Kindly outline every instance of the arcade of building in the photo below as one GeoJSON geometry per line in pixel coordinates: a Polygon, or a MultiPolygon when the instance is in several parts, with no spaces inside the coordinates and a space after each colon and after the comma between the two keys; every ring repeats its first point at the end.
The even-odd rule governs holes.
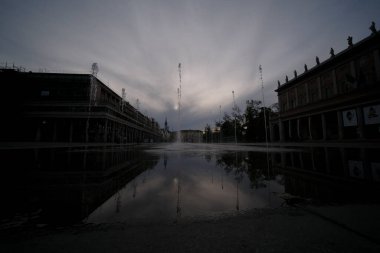
{"type": "Polygon", "coordinates": [[[305,65],[305,72],[299,75],[294,70],[294,78],[290,81],[286,76],[286,82],[282,84],[278,82],[277,94],[278,92],[279,111],[278,115],[271,118],[270,123],[270,131],[271,141],[291,142],[296,141],[322,141],[363,140],[380,139],[380,34],[372,28],[372,35],[354,44],[352,42],[352,37],[348,37],[348,48],[336,55],[331,47],[330,58],[320,63],[317,56],[316,61],[316,66],[310,69],[305,65]]]}
{"type": "Polygon", "coordinates": [[[36,73],[19,71],[14,69],[1,69],[0,74],[0,81],[4,84],[1,97],[3,122],[0,133],[0,139],[4,141],[29,141],[58,142],[129,143],[161,141],[161,131],[157,122],[153,119],[144,115],[93,75],[89,74],[36,73]]]}

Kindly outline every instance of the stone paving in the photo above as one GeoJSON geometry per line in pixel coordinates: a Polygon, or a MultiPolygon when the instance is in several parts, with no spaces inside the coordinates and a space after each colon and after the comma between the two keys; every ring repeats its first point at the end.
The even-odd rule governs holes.
{"type": "Polygon", "coordinates": [[[174,223],[125,223],[80,225],[62,228],[45,228],[25,229],[21,231],[1,232],[0,252],[346,252],[380,252],[379,206],[371,205],[352,205],[345,206],[284,207],[275,209],[259,209],[215,219],[202,218],[198,219],[184,219],[174,223]]]}

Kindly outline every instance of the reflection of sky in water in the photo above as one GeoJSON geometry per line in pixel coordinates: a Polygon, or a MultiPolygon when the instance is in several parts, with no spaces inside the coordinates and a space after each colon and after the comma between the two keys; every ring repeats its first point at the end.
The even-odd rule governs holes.
{"type": "Polygon", "coordinates": [[[175,220],[178,212],[182,217],[205,216],[220,216],[226,212],[235,214],[238,203],[239,211],[255,208],[270,207],[277,207],[291,195],[296,196],[295,201],[333,203],[378,202],[379,183],[378,168],[380,162],[378,144],[356,144],[349,148],[335,145],[321,146],[317,145],[267,148],[263,146],[241,144],[168,144],[82,148],[56,148],[1,150],[0,155],[5,166],[1,179],[3,205],[0,216],[0,225],[19,224],[21,218],[25,222],[53,224],[71,224],[83,219],[89,212],[93,213],[84,221],[93,222],[101,222],[175,220]],[[267,183],[268,173],[266,151],[269,151],[270,176],[273,180],[267,183]],[[36,215],[30,220],[30,212],[36,215]]]}
{"type": "Polygon", "coordinates": [[[220,215],[226,212],[235,212],[238,206],[240,211],[256,208],[279,206],[281,202],[272,192],[283,192],[283,186],[273,180],[268,183],[264,180],[264,174],[261,178],[260,187],[252,189],[250,181],[245,172],[236,175],[234,170],[227,173],[222,165],[216,166],[216,154],[193,151],[187,153],[167,151],[161,152],[161,159],[154,169],[145,171],[126,185],[93,212],[85,221],[96,223],[130,221],[138,219],[151,220],[164,220],[177,218],[178,202],[179,204],[181,217],[220,215]]]}

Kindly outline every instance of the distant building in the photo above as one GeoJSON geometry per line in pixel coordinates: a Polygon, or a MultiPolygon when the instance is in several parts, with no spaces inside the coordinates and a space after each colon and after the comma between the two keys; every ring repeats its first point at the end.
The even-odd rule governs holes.
{"type": "Polygon", "coordinates": [[[183,142],[188,142],[195,143],[202,142],[203,132],[200,130],[181,130],[181,137],[183,142]]]}
{"type": "MultiPolygon", "coordinates": [[[[203,132],[200,130],[181,130],[180,133],[180,141],[183,142],[194,143],[198,143],[202,142],[203,132]]],[[[178,140],[178,131],[174,131],[176,132],[171,132],[171,140],[174,141],[178,140]]]]}
{"type": "Polygon", "coordinates": [[[170,141],[171,132],[170,132],[167,120],[167,118],[165,119],[164,128],[161,129],[162,135],[162,141],[166,142],[170,141]]]}
{"type": "Polygon", "coordinates": [[[56,142],[83,142],[116,143],[149,142],[161,140],[161,133],[158,123],[153,119],[142,114],[93,75],[85,74],[39,73],[23,72],[12,69],[0,69],[1,97],[1,116],[0,141],[33,141],[56,142]]]}
{"type": "Polygon", "coordinates": [[[279,81],[277,90],[279,105],[279,113],[277,117],[272,117],[270,124],[271,136],[272,141],[345,140],[367,140],[380,138],[380,34],[373,32],[370,36],[352,45],[352,36],[348,40],[348,48],[337,54],[330,50],[331,57],[325,61],[320,63],[317,56],[317,65],[309,70],[305,64],[305,72],[282,84],[279,81]]]}

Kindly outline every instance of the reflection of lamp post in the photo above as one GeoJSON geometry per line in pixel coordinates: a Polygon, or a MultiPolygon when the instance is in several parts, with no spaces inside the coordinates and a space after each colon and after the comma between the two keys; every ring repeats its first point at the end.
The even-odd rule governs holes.
{"type": "MultiPolygon", "coordinates": [[[[238,187],[239,183],[239,179],[240,178],[236,177],[237,185],[237,195],[236,206],[236,210],[239,211],[239,191],[238,187]]],[[[237,170],[238,168],[238,156],[236,151],[235,153],[235,164],[237,170]]]]}
{"type": "MultiPolygon", "coordinates": [[[[235,143],[237,143],[236,128],[236,111],[235,113],[235,118],[234,116],[235,120],[234,119],[235,123],[234,126],[235,124],[235,133],[234,131],[235,139],[235,143]]],[[[233,99],[233,110],[236,110],[236,106],[235,101],[234,91],[232,91],[233,99]]]]}
{"type": "Polygon", "coordinates": [[[236,210],[239,211],[239,192],[238,188],[239,182],[237,179],[237,199],[236,206],[236,210]]]}
{"type": "Polygon", "coordinates": [[[133,198],[134,200],[137,194],[137,184],[135,178],[133,181],[133,196],[132,194],[133,198]]]}
{"type": "Polygon", "coordinates": [[[115,212],[118,213],[120,212],[121,208],[121,198],[120,191],[118,191],[116,199],[116,208],[115,212]]]}
{"type": "Polygon", "coordinates": [[[223,191],[224,187],[223,176],[223,170],[220,171],[222,171],[221,176],[221,188],[223,191]]]}
{"type": "Polygon", "coordinates": [[[174,178],[174,181],[177,185],[177,205],[176,210],[177,216],[177,220],[181,217],[181,213],[180,198],[180,192],[181,190],[180,185],[179,178],[174,178]]]}

